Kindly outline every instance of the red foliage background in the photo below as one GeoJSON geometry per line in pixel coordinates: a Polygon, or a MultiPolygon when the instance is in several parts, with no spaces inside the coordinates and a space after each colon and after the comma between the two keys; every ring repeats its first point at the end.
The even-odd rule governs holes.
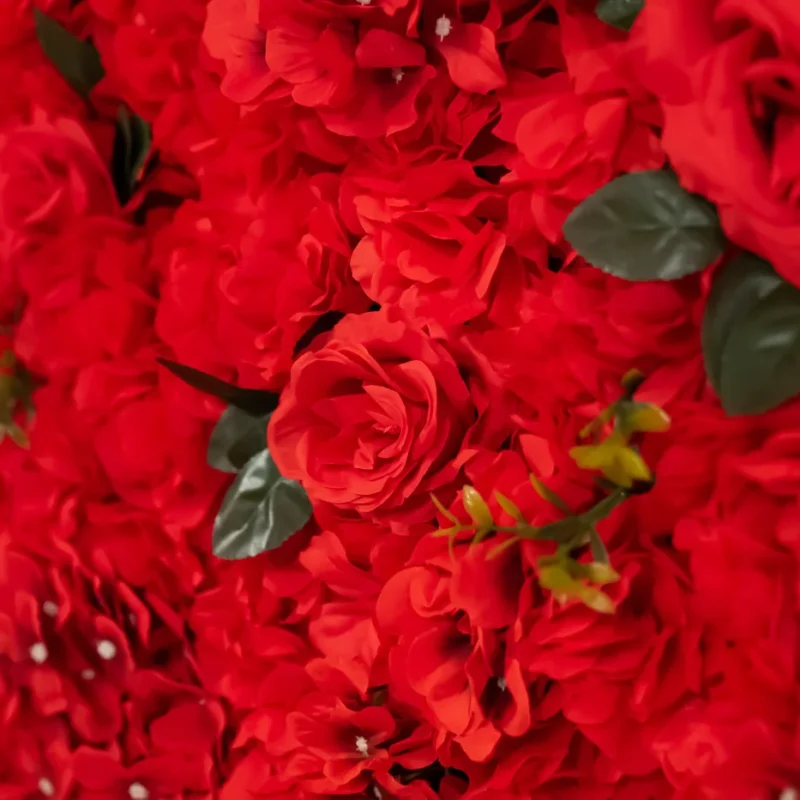
{"type": "Polygon", "coordinates": [[[704,376],[698,335],[709,275],[670,283],[627,283],[584,265],[563,240],[560,226],[576,204],[619,173],[672,165],[686,187],[715,201],[730,240],[769,258],[786,279],[800,283],[800,10],[785,0],[650,0],[629,36],[597,20],[591,0],[38,0],[40,8],[98,47],[106,73],[87,104],[62,80],[37,43],[30,0],[0,3],[0,314],[10,325],[7,344],[39,378],[29,452],[3,441],[0,456],[0,798],[293,798],[344,796],[420,800],[606,800],[769,800],[800,781],[798,698],[798,557],[800,553],[800,406],[796,400],[760,417],[726,418],[704,376]],[[639,395],[670,412],[672,430],[648,441],[645,455],[659,478],[653,492],[630,500],[600,528],[622,580],[611,589],[619,609],[613,617],[554,601],[537,586],[531,543],[486,561],[482,545],[450,560],[427,495],[432,489],[448,504],[467,480],[487,497],[499,489],[536,522],[552,513],[526,480],[532,470],[577,506],[591,498],[591,482],[566,456],[581,427],[617,396],[620,377],[634,366],[649,376],[639,395]],[[246,562],[222,562],[210,554],[210,526],[229,478],[204,463],[209,432],[223,408],[157,367],[156,356],[170,357],[241,385],[283,391],[268,443],[284,474],[302,481],[315,505],[315,521],[284,547],[246,562]],[[153,154],[134,198],[121,208],[109,176],[114,120],[120,101],[153,125],[153,154]],[[295,344],[328,311],[346,316],[295,359],[295,344]]]}

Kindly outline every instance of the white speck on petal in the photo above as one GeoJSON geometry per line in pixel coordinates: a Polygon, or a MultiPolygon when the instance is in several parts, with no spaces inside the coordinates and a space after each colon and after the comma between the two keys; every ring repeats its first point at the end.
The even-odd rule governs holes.
{"type": "Polygon", "coordinates": [[[42,794],[47,797],[52,797],[55,793],[55,787],[52,781],[45,777],[41,777],[38,782],[38,788],[41,793],[42,794]]]}
{"type": "Polygon", "coordinates": [[[396,83],[400,83],[402,80],[405,74],[402,68],[397,67],[393,68],[391,73],[393,78],[396,83]]]}
{"type": "Polygon", "coordinates": [[[50,617],[56,617],[59,611],[59,607],[54,601],[46,600],[42,605],[42,610],[44,614],[50,617]]]}
{"type": "Polygon", "coordinates": [[[435,33],[440,39],[442,42],[445,37],[451,33],[452,29],[452,24],[450,19],[447,16],[443,15],[436,20],[435,33]]]}
{"type": "Polygon", "coordinates": [[[104,660],[111,660],[116,656],[117,652],[116,644],[109,640],[105,639],[98,642],[96,648],[98,655],[104,660]]]}
{"type": "Polygon", "coordinates": [[[360,5],[365,6],[370,5],[372,1],[373,0],[356,0],[360,5]]]}
{"type": "Polygon", "coordinates": [[[496,680],[497,686],[501,689],[499,690],[503,691],[507,690],[507,682],[505,678],[503,677],[498,677],[496,680]]]}
{"type": "Polygon", "coordinates": [[[369,752],[369,747],[368,742],[366,738],[362,736],[357,736],[355,740],[356,749],[362,756],[367,756],[369,752]]]}
{"type": "Polygon", "coordinates": [[[138,782],[133,782],[128,788],[128,793],[131,800],[147,800],[149,797],[149,792],[145,786],[138,782]]]}
{"type": "Polygon", "coordinates": [[[380,790],[377,786],[373,786],[372,789],[373,795],[375,796],[376,800],[382,800],[382,794],[380,790]]]}
{"type": "Polygon", "coordinates": [[[81,671],[80,676],[85,680],[92,680],[96,677],[96,673],[92,668],[88,668],[81,671]]]}
{"type": "Polygon", "coordinates": [[[35,642],[29,649],[29,654],[32,660],[37,664],[43,664],[47,659],[49,654],[46,645],[41,642],[35,642]]]}
{"type": "Polygon", "coordinates": [[[783,790],[778,800],[798,800],[798,791],[795,789],[790,787],[783,790]]]}

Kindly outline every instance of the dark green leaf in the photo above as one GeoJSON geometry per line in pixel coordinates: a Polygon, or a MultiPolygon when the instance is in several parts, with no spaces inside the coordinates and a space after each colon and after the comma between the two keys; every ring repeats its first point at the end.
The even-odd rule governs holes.
{"type": "Polygon", "coordinates": [[[124,106],[119,109],[112,154],[112,176],[118,197],[122,205],[126,204],[132,196],[150,150],[151,136],[149,124],[138,115],[130,112],[124,106]]]}
{"type": "Polygon", "coordinates": [[[705,310],[702,328],[702,345],[707,375],[716,392],[720,395],[723,352],[735,326],[741,323],[758,303],[782,285],[784,281],[767,262],[750,253],[743,253],[726,265],[716,276],[705,310]]]}
{"type": "Polygon", "coordinates": [[[588,529],[590,537],[590,549],[593,562],[604,564],[609,564],[610,560],[608,552],[606,547],[599,535],[594,526],[589,526],[588,529]]]}
{"type": "Polygon", "coordinates": [[[763,413],[800,393],[800,290],[783,280],[769,264],[751,254],[744,254],[727,265],[715,280],[704,315],[702,339],[706,371],[727,413],[731,415],[756,414],[763,413]]]}
{"type": "Polygon", "coordinates": [[[295,357],[313,342],[316,337],[332,329],[345,315],[337,311],[328,311],[318,317],[309,329],[297,342],[292,355],[295,357]]]}
{"type": "Polygon", "coordinates": [[[540,497],[567,515],[574,516],[574,512],[565,501],[533,474],[530,474],[529,479],[534,489],[540,497]]]}
{"type": "Polygon", "coordinates": [[[93,45],[76,37],[53,19],[34,7],[34,18],[36,34],[40,45],[45,54],[64,78],[75,90],[84,96],[88,96],[91,90],[103,77],[105,73],[98,53],[93,45]]]}
{"type": "Polygon", "coordinates": [[[586,526],[580,517],[569,517],[547,524],[538,529],[536,538],[548,541],[555,541],[562,545],[565,545],[579,538],[586,531],[586,526]]]}
{"type": "Polygon", "coordinates": [[[156,358],[158,362],[183,381],[197,390],[218,398],[231,405],[256,416],[270,413],[277,408],[279,395],[271,392],[253,389],[241,388],[196,369],[165,358],[156,358]]]}
{"type": "Polygon", "coordinates": [[[225,472],[236,473],[255,455],[266,448],[266,431],[269,415],[254,416],[234,406],[229,406],[221,415],[211,435],[208,446],[207,457],[208,464],[214,468],[225,472]]]}
{"type": "Polygon", "coordinates": [[[608,183],[588,198],[571,213],[564,225],[564,235],[575,250],[590,263],[611,274],[631,281],[674,280],[702,270],[722,253],[725,242],[714,207],[704,199],[683,189],[673,174],[667,171],[644,171],[625,175],[608,183]]]}
{"type": "Polygon", "coordinates": [[[300,484],[281,475],[269,452],[265,449],[252,457],[240,472],[228,491],[215,521],[213,535],[213,552],[219,557],[227,559],[241,559],[255,556],[267,550],[275,549],[305,525],[311,517],[312,507],[304,490],[300,484]]]}
{"type": "Polygon", "coordinates": [[[596,16],[604,22],[622,30],[629,31],[638,15],[644,7],[644,0],[599,0],[595,9],[596,16]]]}

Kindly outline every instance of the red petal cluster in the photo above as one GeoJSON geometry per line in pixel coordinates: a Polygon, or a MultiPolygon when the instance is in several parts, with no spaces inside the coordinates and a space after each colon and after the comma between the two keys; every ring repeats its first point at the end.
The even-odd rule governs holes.
{"type": "Polygon", "coordinates": [[[0,443],[0,798],[78,800],[393,798],[397,800],[773,800],[800,786],[800,405],[797,400],[759,417],[726,418],[705,379],[699,342],[708,278],[629,284],[583,265],[562,238],[561,225],[576,204],[620,173],[672,165],[685,186],[715,202],[729,238],[771,260],[787,279],[799,284],[800,12],[791,0],[648,0],[630,35],[600,22],[588,0],[7,0],[0,7],[0,350],[12,349],[34,376],[31,448],[0,443]],[[463,518],[459,487],[472,484],[503,519],[494,491],[512,500],[535,525],[554,518],[527,478],[532,471],[575,507],[591,502],[594,484],[566,455],[581,428],[617,397],[620,378],[634,366],[648,375],[637,396],[667,408],[673,428],[647,441],[643,454],[659,478],[653,491],[627,502],[599,527],[621,580],[609,588],[616,615],[556,602],[536,582],[537,545],[529,541],[488,559],[489,542],[448,555],[430,493],[463,518]],[[245,562],[223,562],[210,555],[210,528],[229,477],[206,466],[206,442],[222,407],[158,367],[157,357],[169,357],[240,385],[282,392],[267,443],[284,476],[301,481],[314,504],[315,520],[279,549],[245,562]],[[98,48],[106,73],[87,103],[66,84],[36,42],[33,5],[98,48]],[[153,155],[130,202],[119,203],[110,174],[115,115],[121,102],[153,126],[153,155]]]}

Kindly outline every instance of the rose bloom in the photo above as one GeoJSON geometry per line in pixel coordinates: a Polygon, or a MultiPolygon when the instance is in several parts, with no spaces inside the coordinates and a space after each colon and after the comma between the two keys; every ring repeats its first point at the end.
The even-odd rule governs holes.
{"type": "Polygon", "coordinates": [[[0,133],[0,288],[2,292],[0,310],[13,307],[18,294],[17,275],[21,268],[19,261],[22,253],[30,250],[43,234],[63,231],[79,217],[112,213],[118,206],[108,170],[83,127],[76,121],[64,118],[51,122],[38,112],[32,123],[13,126],[0,133]]]}
{"type": "Polygon", "coordinates": [[[384,311],[344,318],[323,346],[298,358],[291,370],[290,380],[268,429],[269,446],[283,475],[301,481],[313,500],[351,508],[367,516],[382,512],[394,520],[402,507],[404,518],[414,517],[414,511],[428,506],[427,493],[451,481],[456,474],[451,465],[474,415],[469,393],[453,358],[440,344],[384,311]]]}
{"type": "Polygon", "coordinates": [[[749,3],[732,0],[649,0],[633,31],[641,47],[638,69],[662,102],[665,119],[663,145],[685,188],[707,197],[718,205],[723,228],[734,242],[767,258],[785,278],[800,284],[800,199],[797,152],[800,141],[800,31],[796,4],[777,0],[749,3]]]}
{"type": "Polygon", "coordinates": [[[498,91],[503,115],[492,133],[500,139],[514,145],[515,150],[504,163],[512,171],[508,177],[529,183],[532,191],[519,194],[528,202],[511,208],[510,219],[515,229],[535,227],[551,242],[560,242],[563,222],[576,205],[621,172],[661,168],[665,159],[655,130],[661,122],[659,105],[630,74],[627,36],[599,20],[588,2],[562,2],[555,4],[559,12],[559,58],[547,53],[546,43],[552,36],[549,26],[535,28],[536,36],[519,38],[509,56],[523,68],[513,72],[507,85],[498,91]],[[520,42],[528,43],[523,51],[520,42]]]}
{"type": "Polygon", "coordinates": [[[164,103],[171,97],[192,87],[192,74],[200,53],[198,42],[205,15],[205,3],[200,0],[175,0],[166,4],[155,0],[137,0],[121,3],[116,0],[93,0],[88,4],[93,12],[91,31],[92,38],[99,51],[107,76],[106,87],[149,120],[155,117],[164,103]]]}
{"type": "Polygon", "coordinates": [[[32,124],[14,127],[0,136],[0,227],[3,231],[2,247],[5,251],[36,233],[43,231],[59,231],[79,216],[110,212],[118,206],[108,170],[84,129],[75,120],[61,119],[51,123],[39,114],[32,124]]]}
{"type": "Polygon", "coordinates": [[[499,284],[512,290],[519,284],[520,274],[510,250],[506,251],[506,236],[500,228],[506,213],[506,201],[499,190],[476,177],[469,162],[462,159],[428,163],[402,164],[387,174],[387,167],[372,160],[355,167],[345,181],[344,192],[352,193],[353,210],[366,234],[355,248],[351,261],[353,274],[370,297],[382,305],[396,304],[411,318],[425,324],[454,325],[479,315],[494,301],[499,284]]]}

